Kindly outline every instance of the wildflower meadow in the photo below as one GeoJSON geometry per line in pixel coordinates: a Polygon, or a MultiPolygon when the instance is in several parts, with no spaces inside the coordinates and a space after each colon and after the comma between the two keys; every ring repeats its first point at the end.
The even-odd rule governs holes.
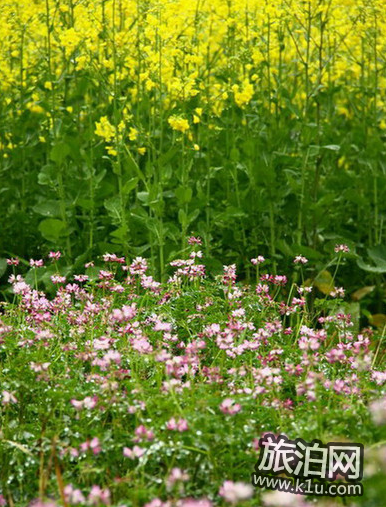
{"type": "Polygon", "coordinates": [[[384,0],[0,0],[0,507],[308,507],[315,506],[383,507],[386,503],[386,199],[386,13],[384,0]]]}

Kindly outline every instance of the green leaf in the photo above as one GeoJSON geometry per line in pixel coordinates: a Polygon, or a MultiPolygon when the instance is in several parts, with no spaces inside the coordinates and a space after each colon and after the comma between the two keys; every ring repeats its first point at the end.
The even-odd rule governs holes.
{"type": "Polygon", "coordinates": [[[181,205],[186,204],[190,202],[192,198],[192,189],[189,187],[180,186],[175,190],[175,194],[177,198],[179,205],[181,205]]]}
{"type": "Polygon", "coordinates": [[[33,207],[33,211],[41,215],[48,217],[56,217],[60,216],[60,205],[59,201],[51,200],[48,200],[40,202],[33,207]]]}
{"type": "Polygon", "coordinates": [[[58,240],[59,238],[64,236],[68,234],[67,230],[66,225],[62,220],[56,219],[46,219],[39,223],[38,228],[44,238],[48,240],[53,242],[58,240]]]}
{"type": "Polygon", "coordinates": [[[54,144],[50,152],[50,159],[54,162],[61,164],[68,155],[69,155],[70,151],[70,147],[66,143],[62,142],[57,142],[59,143],[54,144]]]}
{"type": "Polygon", "coordinates": [[[104,201],[104,205],[109,214],[110,217],[119,222],[121,219],[121,206],[120,199],[117,197],[113,197],[104,201]]]}
{"type": "Polygon", "coordinates": [[[0,261],[0,278],[6,272],[7,266],[7,262],[5,258],[1,258],[0,261]]]}
{"type": "Polygon", "coordinates": [[[375,266],[370,265],[364,262],[362,258],[357,259],[357,265],[363,270],[368,272],[381,274],[386,272],[386,247],[382,245],[379,245],[368,249],[367,250],[368,255],[373,262],[374,262],[375,266]]]}
{"type": "Polygon", "coordinates": [[[193,212],[188,215],[188,224],[191,224],[198,216],[200,211],[199,209],[195,209],[193,212]]]}
{"type": "Polygon", "coordinates": [[[372,266],[368,264],[367,264],[361,259],[357,259],[357,263],[358,267],[359,267],[365,271],[378,274],[386,273],[386,265],[384,266],[372,266]]]}
{"type": "Polygon", "coordinates": [[[386,266],[386,246],[382,245],[379,245],[374,247],[366,249],[369,256],[377,265],[386,266]]]}
{"type": "Polygon", "coordinates": [[[123,226],[120,226],[110,233],[110,234],[114,239],[115,237],[115,243],[122,244],[126,242],[127,240],[127,234],[128,232],[127,227],[123,226]]]}
{"type": "Polygon", "coordinates": [[[42,168],[38,175],[38,183],[41,185],[52,185],[56,183],[57,177],[57,168],[53,165],[47,165],[43,167],[42,168]]]}
{"type": "Polygon", "coordinates": [[[178,147],[180,146],[173,146],[172,148],[165,153],[161,155],[158,159],[158,163],[160,167],[161,167],[167,164],[178,152],[180,148],[178,147]]]}
{"type": "Polygon", "coordinates": [[[129,179],[124,185],[122,190],[124,194],[127,195],[134,189],[137,187],[139,179],[136,177],[129,179]]]}
{"type": "Polygon", "coordinates": [[[92,200],[90,199],[83,198],[79,198],[76,202],[79,206],[86,210],[90,210],[92,209],[94,204],[92,200]]]}
{"type": "Polygon", "coordinates": [[[339,146],[341,145],[332,144],[328,144],[330,145],[326,145],[322,146],[322,148],[327,149],[333,151],[339,151],[341,147],[339,146]]]}
{"type": "Polygon", "coordinates": [[[150,204],[149,203],[149,192],[142,191],[137,193],[137,198],[146,205],[150,204]]]}
{"type": "Polygon", "coordinates": [[[141,170],[140,169],[138,165],[127,146],[125,144],[125,149],[127,156],[126,158],[125,156],[125,164],[127,165],[127,169],[130,171],[134,171],[138,176],[145,184],[145,185],[147,189],[147,181],[145,176],[141,170]]]}
{"type": "Polygon", "coordinates": [[[178,218],[179,222],[182,226],[186,226],[187,224],[187,216],[185,212],[181,207],[178,212],[178,218]]]}
{"type": "Polygon", "coordinates": [[[240,157],[240,153],[238,149],[234,147],[234,148],[231,149],[230,154],[230,159],[235,162],[237,162],[238,161],[240,157]]]}
{"type": "Polygon", "coordinates": [[[99,185],[105,176],[107,171],[106,170],[102,170],[97,174],[95,176],[95,182],[99,185]]]}
{"type": "Polygon", "coordinates": [[[292,252],[294,252],[294,256],[297,255],[302,255],[306,257],[310,260],[318,260],[322,258],[322,254],[318,251],[310,247],[305,246],[297,244],[293,244],[291,248],[292,248],[292,252]]]}

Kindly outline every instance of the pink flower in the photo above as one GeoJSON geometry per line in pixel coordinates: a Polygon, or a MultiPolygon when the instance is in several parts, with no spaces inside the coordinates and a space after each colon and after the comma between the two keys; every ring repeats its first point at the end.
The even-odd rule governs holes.
{"type": "Polygon", "coordinates": [[[349,247],[345,244],[338,244],[336,245],[335,246],[334,251],[337,253],[341,252],[345,252],[346,253],[350,252],[350,251],[349,247]]]}
{"type": "Polygon", "coordinates": [[[113,309],[111,317],[113,321],[120,322],[126,322],[130,320],[135,316],[137,312],[135,303],[131,304],[133,305],[125,305],[120,309],[113,309]]]}
{"type": "Polygon", "coordinates": [[[308,259],[300,255],[299,255],[295,257],[293,262],[295,263],[293,264],[304,264],[308,263],[308,259]]]}
{"type": "Polygon", "coordinates": [[[371,373],[371,378],[376,384],[380,386],[384,384],[386,381],[386,371],[383,372],[374,370],[371,373]]]}
{"type": "Polygon", "coordinates": [[[89,276],[87,275],[74,275],[74,280],[80,282],[84,282],[88,280],[89,278],[89,276]]]}
{"type": "Polygon", "coordinates": [[[65,485],[64,492],[67,502],[71,504],[84,504],[86,500],[84,496],[80,490],[73,487],[72,484],[65,485]]]}
{"type": "Polygon", "coordinates": [[[171,507],[171,505],[169,501],[165,502],[163,502],[158,498],[156,498],[151,501],[145,504],[144,507],[171,507]]]}
{"type": "Polygon", "coordinates": [[[81,410],[83,407],[83,401],[78,400],[74,399],[73,399],[71,400],[70,401],[71,405],[77,410],[81,410]]]}
{"type": "Polygon", "coordinates": [[[6,259],[7,265],[11,265],[18,266],[20,262],[19,259],[16,258],[6,259]]]}
{"type": "Polygon", "coordinates": [[[251,263],[254,265],[260,264],[264,262],[265,262],[265,258],[261,255],[256,258],[254,258],[250,259],[251,263]]]}
{"type": "Polygon", "coordinates": [[[313,505],[305,501],[302,495],[278,491],[273,491],[264,493],[263,498],[263,505],[266,507],[307,507],[313,505]]]}
{"type": "Polygon", "coordinates": [[[241,405],[237,403],[232,399],[230,398],[226,398],[220,405],[220,409],[224,414],[233,415],[241,411],[241,405]]]}
{"type": "Polygon", "coordinates": [[[107,253],[103,255],[103,260],[106,262],[114,262],[120,264],[124,264],[125,262],[125,258],[123,257],[119,257],[115,254],[111,254],[107,253]]]}
{"type": "Polygon", "coordinates": [[[198,245],[202,245],[202,240],[198,237],[193,237],[193,236],[188,238],[188,244],[191,245],[197,244],[198,245]]]}
{"type": "Polygon", "coordinates": [[[227,285],[229,284],[234,285],[236,280],[237,275],[236,274],[236,264],[232,264],[232,265],[225,266],[225,264],[223,267],[224,273],[222,278],[223,284],[227,285]]]}
{"type": "Polygon", "coordinates": [[[92,451],[95,455],[100,453],[102,449],[101,448],[99,439],[96,437],[94,437],[90,442],[89,446],[92,451]]]}
{"type": "Polygon", "coordinates": [[[177,507],[212,507],[213,505],[211,501],[205,498],[201,499],[187,498],[183,499],[182,499],[177,502],[177,507]]]}
{"type": "Polygon", "coordinates": [[[92,409],[96,406],[97,402],[97,397],[95,396],[91,397],[87,396],[83,401],[83,403],[84,407],[88,409],[92,409]]]}
{"type": "Polygon", "coordinates": [[[109,505],[110,504],[110,500],[111,494],[109,488],[103,489],[96,485],[93,485],[88,496],[88,503],[92,505],[97,505],[101,503],[105,505],[109,505]]]}
{"type": "Polygon", "coordinates": [[[331,291],[329,295],[334,298],[343,298],[345,294],[345,291],[343,287],[335,287],[333,291],[331,291]]]}
{"type": "Polygon", "coordinates": [[[135,436],[133,439],[134,442],[140,442],[141,440],[145,440],[152,441],[154,438],[154,434],[152,430],[148,430],[144,425],[141,425],[136,428],[135,432],[135,436]]]}
{"type": "Polygon", "coordinates": [[[55,260],[55,261],[60,259],[61,255],[62,255],[60,251],[55,251],[57,252],[51,251],[48,256],[51,259],[55,260]]]}
{"type": "Polygon", "coordinates": [[[180,418],[177,420],[173,417],[166,423],[166,427],[168,430],[175,431],[183,432],[188,430],[189,429],[188,424],[186,420],[182,418],[180,418]]]}
{"type": "Polygon", "coordinates": [[[135,458],[139,458],[143,456],[145,454],[146,450],[140,447],[135,445],[132,450],[131,448],[125,447],[124,446],[123,453],[124,456],[134,460],[135,458]]]}
{"type": "Polygon", "coordinates": [[[3,391],[2,392],[2,403],[3,405],[7,405],[11,403],[16,404],[17,402],[17,400],[15,396],[10,392],[5,390],[3,391]]]}
{"type": "Polygon", "coordinates": [[[235,504],[241,501],[249,499],[253,496],[253,489],[252,485],[241,482],[225,481],[221,487],[218,494],[228,502],[235,504]]]}
{"type": "Polygon", "coordinates": [[[382,399],[376,400],[371,403],[370,402],[369,408],[373,421],[376,425],[381,425],[386,424],[386,396],[382,399]]]}
{"type": "Polygon", "coordinates": [[[44,264],[43,260],[41,259],[38,260],[30,259],[29,263],[31,267],[42,267],[44,264]]]}
{"type": "Polygon", "coordinates": [[[129,268],[130,273],[133,275],[137,274],[142,275],[147,271],[148,267],[147,260],[141,257],[136,257],[131,264],[129,268]]]}
{"type": "Polygon", "coordinates": [[[167,479],[166,480],[166,484],[169,489],[173,487],[176,482],[185,482],[189,480],[189,475],[178,467],[174,467],[171,471],[167,479]]]}
{"type": "Polygon", "coordinates": [[[98,399],[95,395],[94,397],[87,396],[84,400],[80,400],[72,399],[69,401],[76,410],[81,410],[82,408],[91,409],[95,408],[97,404],[98,399]]]}
{"type": "Polygon", "coordinates": [[[58,275],[53,275],[49,278],[51,278],[52,283],[56,284],[65,283],[66,281],[66,277],[58,275]]]}

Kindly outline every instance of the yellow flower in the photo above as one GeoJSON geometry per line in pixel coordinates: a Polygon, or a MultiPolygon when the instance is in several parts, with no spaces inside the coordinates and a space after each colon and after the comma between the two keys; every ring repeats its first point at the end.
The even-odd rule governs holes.
{"type": "Polygon", "coordinates": [[[96,122],[95,126],[96,124],[95,134],[105,139],[105,141],[109,142],[114,138],[115,134],[115,130],[113,126],[111,124],[106,116],[102,116],[104,117],[101,117],[99,122],[96,122]]]}
{"type": "Polygon", "coordinates": [[[44,88],[46,88],[48,90],[52,90],[53,87],[52,82],[48,81],[47,80],[44,84],[44,88]]]}
{"type": "Polygon", "coordinates": [[[198,144],[194,144],[193,147],[195,151],[199,151],[200,150],[200,146],[198,144]]]}
{"type": "Polygon", "coordinates": [[[59,37],[61,44],[65,51],[67,55],[73,52],[73,51],[78,45],[82,40],[82,33],[78,32],[72,27],[71,28],[63,30],[59,37]]]}
{"type": "Polygon", "coordinates": [[[130,141],[135,141],[138,137],[138,130],[136,128],[132,127],[131,127],[129,131],[129,137],[130,141]]]}
{"type": "Polygon", "coordinates": [[[146,147],[139,147],[138,150],[137,150],[140,155],[144,155],[146,152],[146,147]]]}
{"type": "Polygon", "coordinates": [[[168,120],[168,122],[172,129],[184,133],[190,128],[188,120],[185,119],[181,117],[175,116],[171,116],[168,120]]]}
{"type": "Polygon", "coordinates": [[[87,60],[87,57],[85,56],[78,56],[76,59],[76,70],[81,70],[85,68],[87,60]]]}
{"type": "Polygon", "coordinates": [[[27,104],[27,108],[33,113],[40,114],[44,113],[44,109],[39,105],[35,103],[31,102],[27,104]]]}
{"type": "Polygon", "coordinates": [[[247,80],[246,79],[243,83],[242,87],[240,89],[239,85],[234,85],[232,88],[233,93],[234,91],[234,96],[236,104],[241,108],[249,103],[253,97],[254,89],[253,85],[247,80]]]}
{"type": "Polygon", "coordinates": [[[150,79],[147,79],[145,83],[145,86],[147,91],[151,91],[156,86],[155,82],[150,79]]]}
{"type": "Polygon", "coordinates": [[[347,161],[345,156],[343,156],[338,159],[338,167],[341,168],[348,169],[349,165],[347,161]]]}
{"type": "Polygon", "coordinates": [[[113,156],[116,156],[117,154],[117,150],[112,146],[106,146],[106,149],[108,153],[109,154],[113,156]]]}

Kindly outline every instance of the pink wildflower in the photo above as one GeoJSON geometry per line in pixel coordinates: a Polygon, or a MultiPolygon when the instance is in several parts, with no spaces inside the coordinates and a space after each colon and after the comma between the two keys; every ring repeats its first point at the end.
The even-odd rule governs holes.
{"type": "Polygon", "coordinates": [[[342,252],[346,253],[350,252],[350,251],[349,247],[345,244],[336,244],[334,250],[337,253],[342,252]]]}
{"type": "Polygon", "coordinates": [[[43,260],[41,259],[38,260],[30,259],[29,263],[31,267],[42,267],[44,264],[43,260]]]}
{"type": "Polygon", "coordinates": [[[62,255],[60,251],[55,251],[57,252],[51,251],[48,256],[49,258],[54,260],[55,261],[60,259],[61,255],[62,255]]]}
{"type": "Polygon", "coordinates": [[[253,496],[253,489],[252,485],[241,482],[225,481],[221,487],[218,494],[228,502],[235,504],[242,501],[249,499],[253,496]]]}
{"type": "Polygon", "coordinates": [[[299,255],[295,257],[293,262],[295,263],[293,264],[304,264],[308,263],[308,259],[303,256],[299,255]]]}
{"type": "Polygon", "coordinates": [[[220,409],[224,414],[233,415],[241,411],[241,405],[237,403],[232,399],[231,398],[227,398],[223,400],[223,401],[220,405],[220,409]]]}
{"type": "Polygon", "coordinates": [[[135,458],[139,458],[143,456],[145,454],[146,450],[140,447],[135,445],[132,449],[127,447],[124,447],[123,450],[123,454],[124,456],[134,460],[135,458]]]}
{"type": "Polygon", "coordinates": [[[188,424],[186,420],[182,418],[180,418],[177,420],[173,417],[167,422],[166,427],[167,429],[172,431],[176,431],[183,432],[188,430],[188,424]]]}

